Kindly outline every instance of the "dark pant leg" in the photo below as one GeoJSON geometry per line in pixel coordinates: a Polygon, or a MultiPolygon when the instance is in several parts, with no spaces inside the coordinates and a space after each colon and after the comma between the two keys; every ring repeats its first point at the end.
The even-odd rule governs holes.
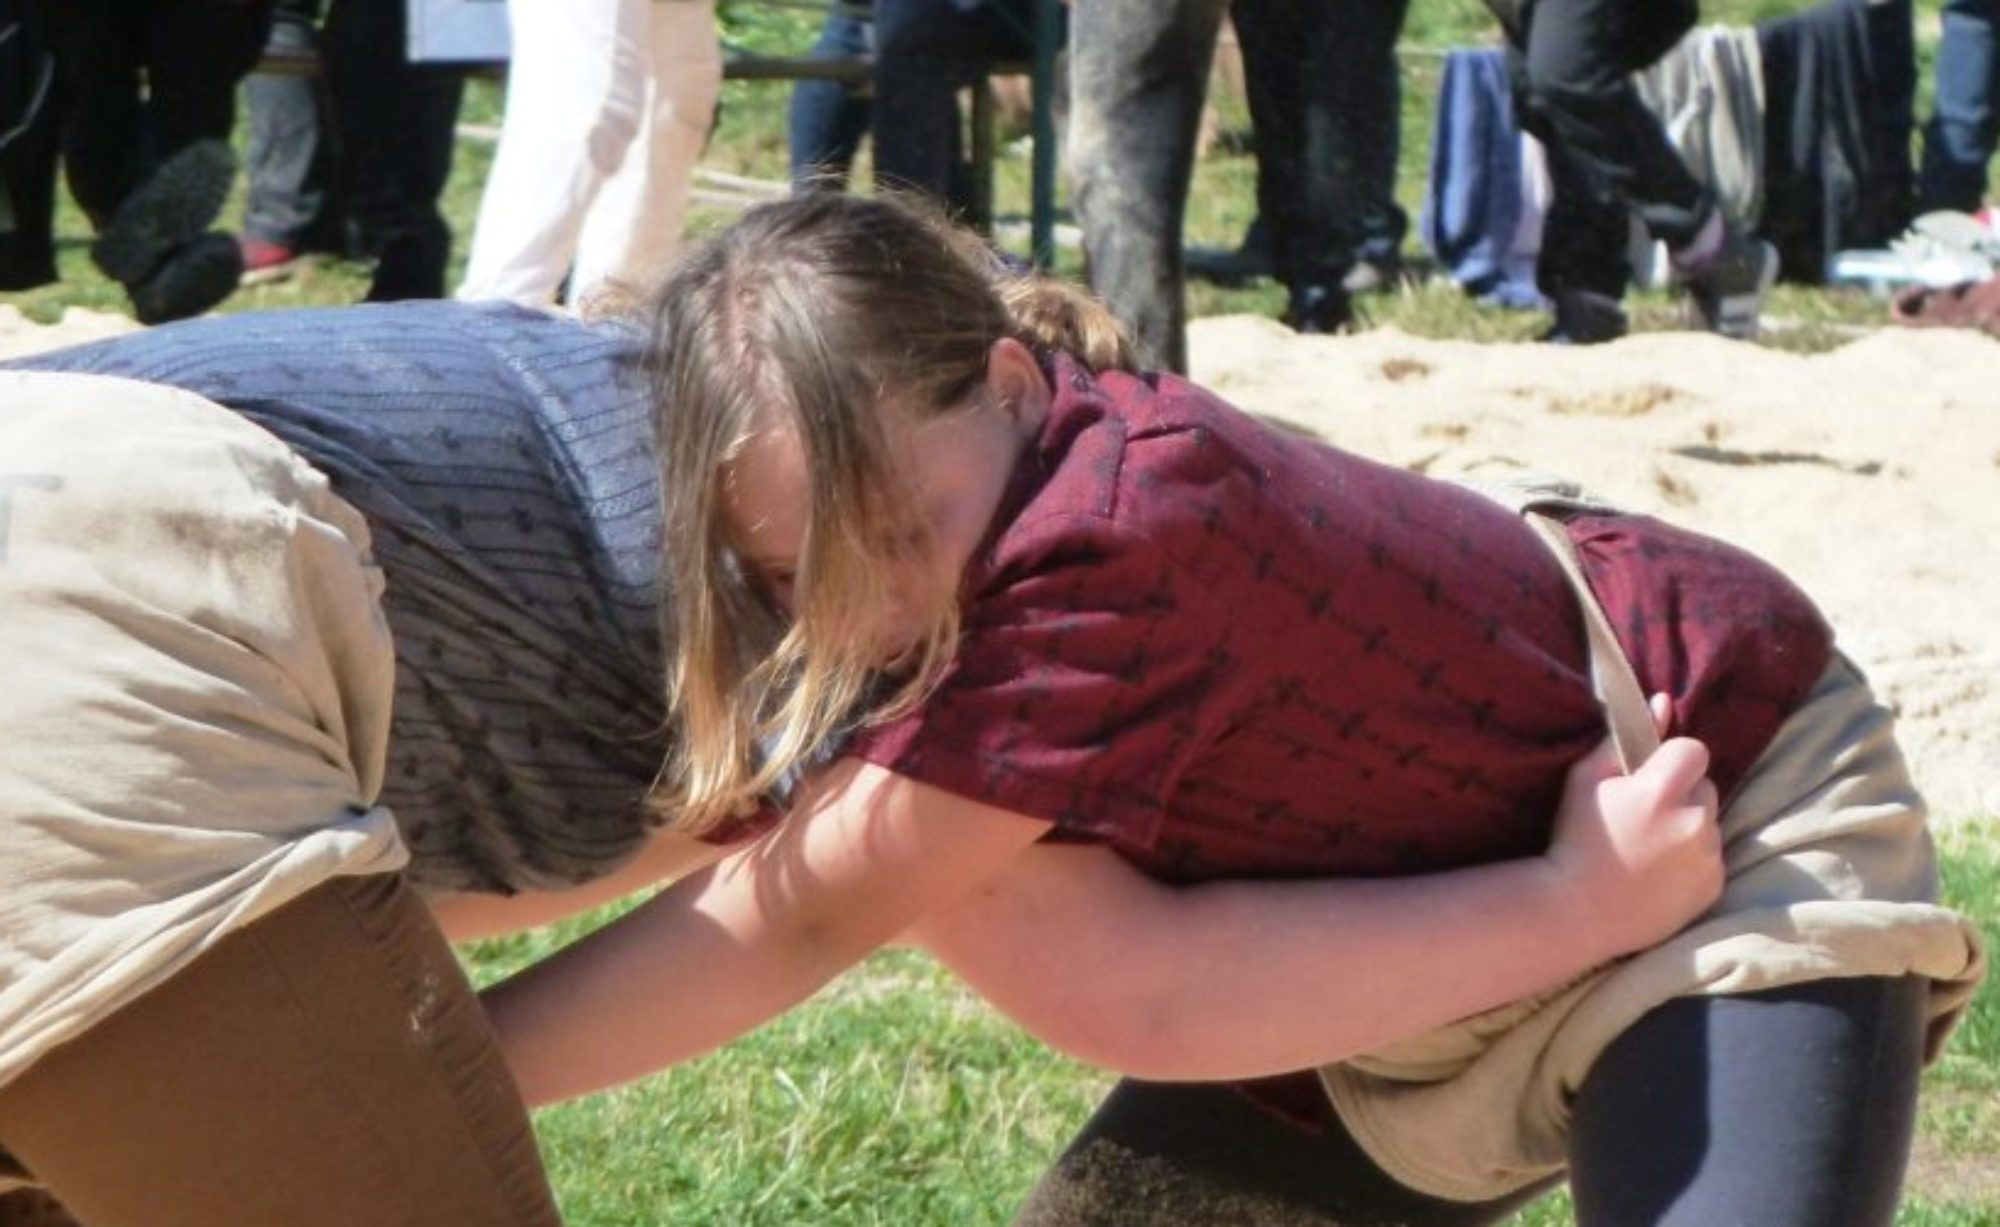
{"type": "Polygon", "coordinates": [[[229,140],[233,131],[237,86],[254,66],[268,40],[271,21],[270,0],[151,0],[140,7],[148,13],[144,34],[147,81],[148,162],[150,166],[198,140],[229,140]]]}
{"type": "Polygon", "coordinates": [[[53,225],[63,100],[56,82],[42,0],[13,0],[0,6],[0,32],[7,32],[8,43],[0,49],[0,93],[5,93],[4,111],[19,128],[0,145],[0,195],[4,195],[4,219],[0,219],[0,290],[21,291],[55,281],[53,225]]]}
{"type": "Polygon", "coordinates": [[[101,228],[138,181],[141,170],[141,86],[144,50],[142,27],[146,7],[117,0],[50,0],[42,6],[47,17],[58,88],[65,102],[61,144],[63,166],[70,192],[95,226],[101,228]]]}
{"type": "MultiPolygon", "coordinates": [[[[795,187],[844,188],[853,161],[871,122],[871,103],[866,91],[844,82],[806,78],[794,83],[788,117],[791,179],[795,187]]],[[[809,55],[816,59],[844,59],[867,53],[870,41],[867,24],[854,13],[838,10],[830,13],[809,55]]]]}
{"type": "Polygon", "coordinates": [[[1409,7],[1409,0],[1358,0],[1350,5],[1355,15],[1351,27],[1336,26],[1336,61],[1348,65],[1339,122],[1351,155],[1358,234],[1356,257],[1377,263],[1396,261],[1408,227],[1408,217],[1396,199],[1402,101],[1400,65],[1396,52],[1409,7]]]}
{"type": "Polygon", "coordinates": [[[464,85],[463,71],[453,67],[409,63],[405,57],[405,12],[403,0],[333,0],[322,38],[338,144],[335,151],[348,208],[364,252],[378,261],[368,301],[443,297],[452,235],[438,204],[451,170],[455,127],[464,85]]]}
{"type": "Polygon", "coordinates": [[[1738,997],[1680,999],[1644,1017],[1604,1052],[1578,1094],[1572,1145],[1572,1184],[1580,1227],[1710,1227],[1729,1222],[1771,1227],[1888,1227],[1894,1214],[1913,1130],[1927,984],[1909,977],[1835,980],[1738,997]]]}
{"type": "Polygon", "coordinates": [[[1360,253],[1370,226],[1387,233],[1390,254],[1401,237],[1400,216],[1393,199],[1400,98],[1395,50],[1408,0],[1357,0],[1342,4],[1300,3],[1295,0],[1238,0],[1232,10],[1241,41],[1257,150],[1259,212],[1268,227],[1275,273],[1295,294],[1309,287],[1337,287],[1360,253]]]}
{"type": "Polygon", "coordinates": [[[1545,228],[1537,281],[1551,297],[1574,288],[1620,297],[1630,276],[1624,254],[1630,213],[1636,211],[1654,237],[1677,249],[1692,241],[1713,209],[1712,195],[1694,178],[1628,79],[1631,73],[1659,59],[1690,26],[1697,12],[1691,0],[1537,0],[1523,43],[1511,56],[1516,108],[1522,125],[1546,146],[1554,196],[1545,228]]]}
{"type": "Polygon", "coordinates": [[[170,979],[44,1057],[0,1090],[0,1142],[90,1227],[450,1225],[454,1227],[555,1227],[559,1221],[527,1115],[479,1002],[426,908],[399,877],[334,880],[229,936],[170,979]]]}
{"type": "Polygon", "coordinates": [[[877,0],[875,8],[875,59],[872,131],[875,175],[877,179],[929,195],[962,214],[970,211],[970,174],[965,165],[957,91],[975,80],[993,61],[1022,58],[1032,53],[1026,5],[1015,0],[996,0],[967,11],[952,0],[877,0]]]}
{"type": "Polygon", "coordinates": [[[1449,1202],[1411,1191],[1384,1174],[1336,1122],[1312,1128],[1277,1115],[1229,1085],[1151,1083],[1122,1080],[1033,1191],[1014,1221],[1016,1227],[1434,1227],[1477,1227],[1497,1223],[1542,1192],[1539,1188],[1492,1203],[1449,1202]]]}
{"type": "Polygon", "coordinates": [[[1092,287],[1134,337],[1145,364],[1180,371],[1186,370],[1183,227],[1201,110],[1224,0],[1090,0],[1071,11],[1069,110],[1067,156],[1074,210],[1081,226],[1092,287]]]}
{"type": "Polygon", "coordinates": [[[1981,205],[1987,184],[1987,169],[2000,137],[2000,0],[1944,0],[1941,38],[1937,52],[1932,115],[1924,130],[1920,195],[1922,211],[1945,209],[1972,211],[1981,205]]]}

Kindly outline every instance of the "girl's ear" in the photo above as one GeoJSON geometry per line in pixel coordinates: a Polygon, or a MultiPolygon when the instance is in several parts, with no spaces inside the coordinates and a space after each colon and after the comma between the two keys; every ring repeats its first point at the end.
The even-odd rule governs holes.
{"type": "Polygon", "coordinates": [[[986,380],[988,389],[997,403],[1017,424],[1024,435],[1038,431],[1049,411],[1051,393],[1039,361],[1032,350],[1014,338],[1003,338],[994,342],[989,351],[986,380]]]}

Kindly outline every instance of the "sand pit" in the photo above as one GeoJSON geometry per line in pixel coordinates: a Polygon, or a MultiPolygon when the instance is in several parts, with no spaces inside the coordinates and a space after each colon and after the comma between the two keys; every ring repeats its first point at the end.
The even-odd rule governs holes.
{"type": "MultiPolygon", "coordinates": [[[[1233,317],[1199,321],[1190,337],[1195,375],[1246,408],[1298,423],[1353,451],[1440,476],[1509,465],[1565,474],[1618,501],[1736,541],[1781,565],[1821,601],[1840,631],[1842,643],[1901,714],[1901,738],[1942,822],[2000,814],[2000,343],[1970,332],[1885,330],[1826,355],[1805,357],[1688,334],[1648,334],[1590,350],[1423,340],[1385,329],[1349,338],[1298,337],[1268,319],[1233,317]]],[[[124,331],[134,326],[123,317],[71,310],[57,326],[38,327],[0,306],[0,358],[124,331]]]]}

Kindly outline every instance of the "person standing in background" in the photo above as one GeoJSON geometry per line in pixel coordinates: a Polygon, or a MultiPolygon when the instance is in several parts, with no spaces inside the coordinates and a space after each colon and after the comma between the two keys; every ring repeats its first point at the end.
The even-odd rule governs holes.
{"type": "Polygon", "coordinates": [[[276,70],[255,72],[245,80],[243,93],[247,118],[246,171],[248,184],[242,245],[246,285],[287,276],[300,254],[317,250],[346,254],[351,246],[336,185],[335,136],[322,83],[308,71],[317,58],[322,0],[274,0],[272,29],[264,57],[276,70]]]}
{"type": "Polygon", "coordinates": [[[1942,34],[1937,53],[1933,110],[1924,133],[1918,212],[1952,210],[1975,213],[1983,206],[1989,164],[2000,141],[2000,0],[1945,0],[1942,13],[1942,34]]]}
{"type": "Polygon", "coordinates": [[[1396,0],[1336,5],[1278,0],[1093,0],[1073,12],[1069,164],[1093,288],[1137,341],[1149,364],[1186,370],[1183,226],[1208,75],[1225,6],[1230,8],[1241,41],[1259,165],[1259,207],[1270,235],[1273,270],[1287,288],[1286,323],[1307,333],[1336,331],[1352,320],[1347,279],[1361,248],[1365,199],[1393,184],[1398,89],[1394,48],[1407,5],[1396,0]]]}
{"type": "Polygon", "coordinates": [[[44,19],[36,0],[0,0],[0,290],[25,290],[55,281],[53,220],[59,127],[54,109],[54,65],[47,47],[44,19]]]}
{"type": "Polygon", "coordinates": [[[335,125],[341,141],[340,180],[362,255],[377,262],[366,301],[443,297],[452,236],[439,203],[451,169],[456,120],[463,95],[464,69],[456,65],[412,62],[407,53],[405,0],[333,0],[322,34],[322,48],[335,125]]]}
{"type": "Polygon", "coordinates": [[[119,0],[58,0],[41,5],[55,65],[54,87],[62,119],[61,152],[69,189],[97,233],[90,255],[101,272],[125,287],[138,320],[153,323],[204,313],[232,293],[242,272],[235,237],[212,229],[234,181],[237,163],[228,143],[233,128],[236,87],[262,54],[271,17],[269,0],[162,0],[138,5],[119,0]]]}
{"type": "Polygon", "coordinates": [[[697,160],[712,122],[721,81],[721,55],[713,0],[508,0],[513,46],[502,135],[475,226],[471,254],[457,297],[468,300],[499,299],[540,306],[553,303],[567,282],[567,300],[575,304],[611,280],[642,283],[664,267],[678,246],[697,160]]]}
{"type": "Polygon", "coordinates": [[[1667,244],[1676,272],[1688,289],[1691,325],[1740,340],[1755,335],[1760,309],[1779,271],[1778,251],[1727,217],[1714,192],[1696,179],[1632,83],[1630,75],[1657,62],[1698,20],[1698,0],[1485,0],[1507,33],[1512,94],[1521,124],[1546,150],[1553,190],[1536,271],[1538,286],[1554,305],[1555,325],[1546,340],[1584,345],[1614,340],[1629,330],[1621,299],[1632,279],[1629,251],[1634,214],[1654,238],[1667,244]]]}
{"type": "MultiPolygon", "coordinates": [[[[794,190],[840,190],[846,187],[852,163],[872,121],[869,92],[861,83],[805,76],[794,83],[788,111],[790,177],[794,190]]],[[[837,4],[829,13],[808,57],[825,60],[854,59],[870,55],[873,43],[871,24],[865,5],[837,4]]]]}

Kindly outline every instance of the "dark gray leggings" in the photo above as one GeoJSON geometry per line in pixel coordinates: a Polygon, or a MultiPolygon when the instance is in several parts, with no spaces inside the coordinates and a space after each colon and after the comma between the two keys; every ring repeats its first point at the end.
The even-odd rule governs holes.
{"type": "MultiPolygon", "coordinates": [[[[1704,1227],[1740,1222],[1765,1227],[1885,1227],[1893,1221],[1913,1126],[1926,993],[1922,980],[1904,978],[1835,980],[1741,997],[1679,999],[1643,1018],[1608,1048],[1588,1077],[1575,1104],[1570,1183],[1580,1227],[1704,1227]]],[[[1128,1082],[1121,1082],[1030,1196],[1015,1227],[1052,1227],[1226,1224],[1238,1227],[1473,1227],[1498,1222],[1546,1190],[1545,1185],[1490,1204],[1451,1203],[1414,1192],[1383,1173],[1338,1125],[1317,1133],[1278,1117],[1229,1086],[1128,1082]]]]}

